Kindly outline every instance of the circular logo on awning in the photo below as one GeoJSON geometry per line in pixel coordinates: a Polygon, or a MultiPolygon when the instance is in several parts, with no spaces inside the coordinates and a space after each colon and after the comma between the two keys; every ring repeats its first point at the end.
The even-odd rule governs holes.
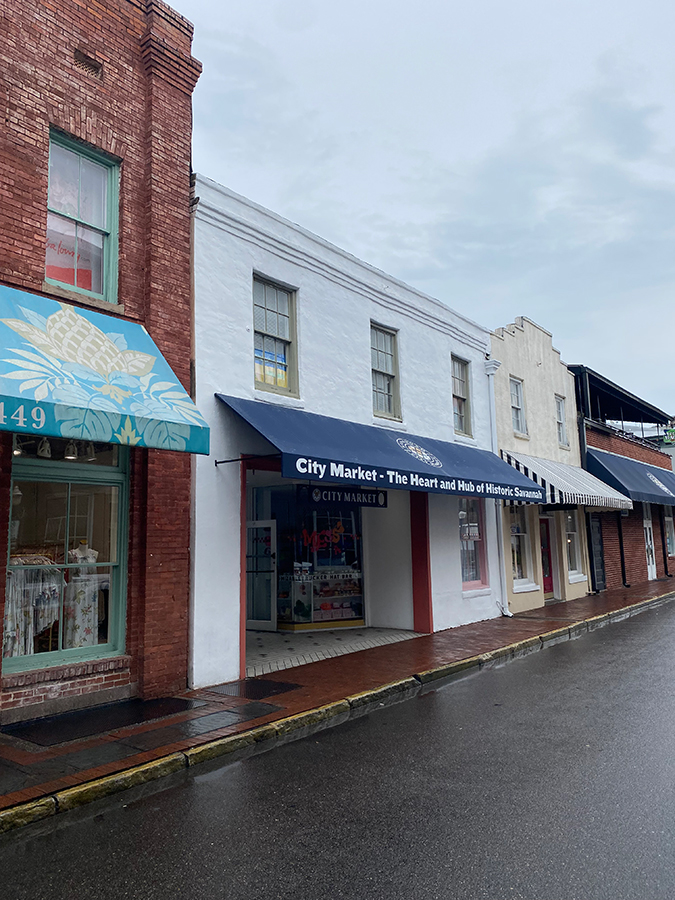
{"type": "Polygon", "coordinates": [[[398,438],[396,441],[399,446],[412,457],[432,467],[442,467],[441,461],[426,449],[411,441],[403,438],[398,438]]]}
{"type": "Polygon", "coordinates": [[[675,496],[675,494],[666,487],[655,475],[650,472],[646,472],[647,476],[663,491],[670,496],[675,496]]]}

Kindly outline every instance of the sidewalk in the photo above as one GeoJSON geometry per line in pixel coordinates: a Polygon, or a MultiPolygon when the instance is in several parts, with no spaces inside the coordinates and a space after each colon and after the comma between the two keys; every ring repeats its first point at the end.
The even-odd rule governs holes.
{"type": "Polygon", "coordinates": [[[381,703],[416,695],[424,683],[543,648],[548,643],[564,640],[638,612],[675,595],[675,585],[669,578],[522,613],[510,618],[502,617],[324,660],[250,679],[155,701],[131,701],[0,728],[0,832],[47,817],[101,797],[217,757],[240,758],[274,742],[302,736],[319,727],[335,724],[381,703]]]}

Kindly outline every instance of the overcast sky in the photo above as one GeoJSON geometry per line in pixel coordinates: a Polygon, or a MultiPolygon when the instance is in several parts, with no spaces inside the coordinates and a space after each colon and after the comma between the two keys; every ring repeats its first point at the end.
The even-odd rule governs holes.
{"type": "Polygon", "coordinates": [[[525,315],[550,330],[565,362],[586,364],[670,413],[675,415],[675,52],[675,2],[669,0],[343,0],[169,0],[195,24],[194,53],[205,65],[194,95],[194,168],[429,294],[491,329],[525,315]]]}

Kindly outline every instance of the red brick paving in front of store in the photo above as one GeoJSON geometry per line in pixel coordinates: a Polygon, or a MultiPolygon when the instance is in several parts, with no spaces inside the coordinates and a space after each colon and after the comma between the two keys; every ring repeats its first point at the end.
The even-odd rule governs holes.
{"type": "Polygon", "coordinates": [[[152,741],[152,732],[179,727],[208,715],[242,707],[251,701],[206,690],[188,692],[180,696],[205,701],[204,706],[163,718],[44,748],[0,732],[0,810],[28,801],[233,734],[348,697],[425,671],[480,654],[590,618],[616,611],[642,601],[667,595],[673,582],[665,579],[529,611],[512,617],[501,617],[395,643],[376,647],[260,676],[256,679],[297,684],[293,690],[267,698],[277,709],[268,715],[165,743],[152,749],[138,751],[130,745],[144,736],[152,741]],[[101,761],[111,755],[120,758],[101,761]]]}

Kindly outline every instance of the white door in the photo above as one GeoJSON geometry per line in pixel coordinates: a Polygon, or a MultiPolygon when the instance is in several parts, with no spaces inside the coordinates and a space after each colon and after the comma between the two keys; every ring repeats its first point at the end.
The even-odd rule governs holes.
{"type": "Polygon", "coordinates": [[[654,539],[650,504],[643,502],[643,520],[648,576],[648,580],[656,580],[657,576],[656,562],[655,558],[654,539]]]}
{"type": "Polygon", "coordinates": [[[247,608],[247,629],[277,631],[277,582],[276,559],[276,520],[247,522],[246,571],[247,608]]]}

